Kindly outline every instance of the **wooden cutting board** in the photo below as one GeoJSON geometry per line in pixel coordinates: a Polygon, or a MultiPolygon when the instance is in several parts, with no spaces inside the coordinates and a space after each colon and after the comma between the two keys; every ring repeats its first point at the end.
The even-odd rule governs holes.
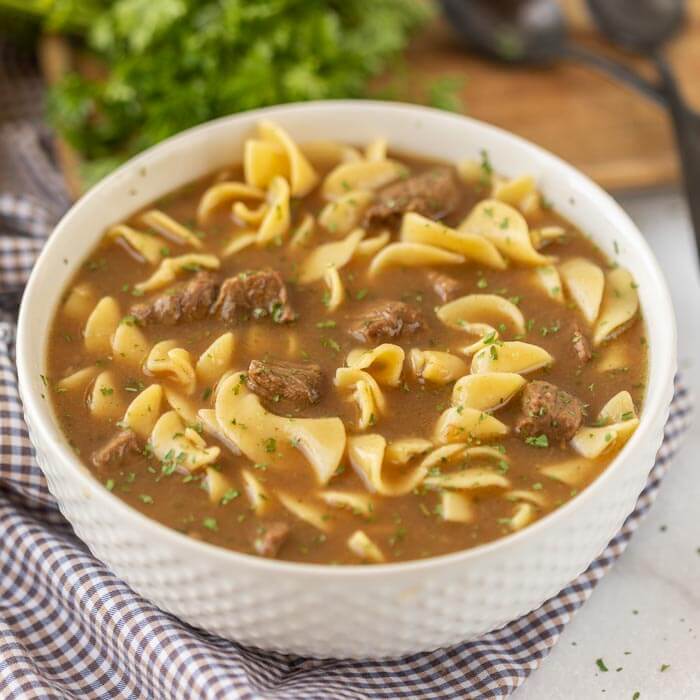
{"type": "MultiPolygon", "coordinates": [[[[514,132],[552,151],[582,170],[606,188],[616,190],[668,185],[678,180],[678,169],[672,132],[664,110],[629,89],[582,65],[566,62],[547,68],[519,67],[495,63],[466,51],[443,22],[438,20],[417,37],[408,52],[404,70],[410,76],[409,83],[422,93],[437,79],[454,78],[464,83],[459,92],[464,113],[514,132]]],[[[700,0],[689,0],[689,20],[686,28],[669,49],[669,56],[689,101],[700,109],[700,0]]],[[[623,60],[651,77],[654,71],[643,59],[613,49],[594,31],[586,14],[583,0],[562,0],[571,28],[572,39],[607,55],[623,60]]],[[[52,84],[77,64],[68,43],[59,37],[47,37],[41,46],[40,59],[47,81],[52,84]]],[[[83,188],[79,175],[79,157],[64,144],[59,144],[59,157],[72,194],[77,197],[83,188]]]]}

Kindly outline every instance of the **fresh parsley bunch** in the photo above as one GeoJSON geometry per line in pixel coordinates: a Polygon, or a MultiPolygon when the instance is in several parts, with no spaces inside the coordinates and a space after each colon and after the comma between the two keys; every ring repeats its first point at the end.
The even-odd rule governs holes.
{"type": "Polygon", "coordinates": [[[405,46],[411,31],[427,18],[431,6],[422,0],[120,0],[102,2],[102,10],[95,12],[96,0],[88,1],[94,17],[85,28],[86,42],[108,68],[103,79],[71,74],[52,90],[49,102],[50,119],[59,132],[88,161],[94,179],[126,157],[181,130],[214,117],[276,103],[367,95],[368,80],[383,71],[405,46]]]}

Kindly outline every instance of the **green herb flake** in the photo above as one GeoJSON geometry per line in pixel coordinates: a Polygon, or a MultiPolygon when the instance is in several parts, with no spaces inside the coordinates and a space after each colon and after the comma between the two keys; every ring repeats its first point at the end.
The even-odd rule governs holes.
{"type": "Polygon", "coordinates": [[[601,672],[608,672],[609,670],[606,665],[602,658],[598,658],[596,661],[596,664],[598,668],[601,672]]]}
{"type": "Polygon", "coordinates": [[[220,505],[226,505],[235,499],[239,497],[240,493],[237,489],[229,488],[223,495],[220,500],[220,505]]]}
{"type": "Polygon", "coordinates": [[[218,532],[218,523],[216,518],[210,517],[205,517],[202,521],[202,525],[207,529],[214,532],[218,532]]]}
{"type": "Polygon", "coordinates": [[[526,444],[536,447],[541,448],[545,448],[549,447],[549,443],[547,435],[543,434],[540,435],[527,437],[525,440],[526,444]]]}

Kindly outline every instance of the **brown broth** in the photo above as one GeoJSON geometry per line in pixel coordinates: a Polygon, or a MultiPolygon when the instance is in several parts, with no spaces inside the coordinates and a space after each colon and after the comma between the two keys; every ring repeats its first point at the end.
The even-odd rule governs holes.
{"type": "MultiPolygon", "coordinates": [[[[287,560],[327,563],[360,563],[345,542],[360,527],[381,549],[389,562],[434,556],[467,548],[507,535],[514,504],[483,488],[474,499],[477,517],[473,524],[445,523],[439,513],[439,493],[428,490],[392,498],[376,498],[372,517],[359,517],[346,510],[329,509],[332,529],[325,535],[275,504],[270,514],[260,519],[252,513],[237,473],[250,462],[223,447],[218,465],[236,486],[241,495],[224,505],[211,503],[200,476],[163,475],[157,458],[146,456],[129,457],[127,463],[96,469],[89,457],[119,430],[116,421],[98,421],[90,415],[85,392],[50,392],[60,426],[97,479],[111,487],[114,494],[151,518],[189,535],[231,549],[252,553],[252,542],[269,521],[286,521],[292,533],[278,555],[287,560]]],[[[404,348],[446,349],[464,346],[465,334],[441,324],[433,311],[440,303],[422,269],[391,269],[383,273],[375,285],[366,278],[367,261],[353,262],[340,271],[349,299],[333,314],[323,306],[323,282],[303,286],[294,283],[299,263],[311,248],[294,255],[286,245],[261,248],[251,247],[221,261],[220,279],[244,270],[271,267],[283,273],[300,319],[286,327],[264,320],[234,326],[212,318],[173,326],[151,326],[141,329],[151,343],[173,337],[196,358],[217,336],[230,329],[236,337],[235,369],[245,370],[252,359],[277,356],[290,332],[301,338],[298,360],[319,363],[325,375],[325,390],[319,403],[295,414],[306,417],[339,416],[351,435],[355,430],[357,409],[346,393],[335,390],[332,381],[337,367],[344,365],[345,353],[361,344],[350,337],[344,327],[360,306],[372,299],[405,300],[421,309],[428,324],[424,332],[391,340],[404,348]],[[248,347],[243,339],[253,325],[265,330],[260,344],[248,347]],[[318,328],[328,318],[336,321],[336,328],[318,328]]],[[[532,269],[512,266],[502,272],[468,264],[444,269],[462,282],[462,293],[498,293],[514,299],[532,327],[523,340],[543,347],[556,359],[552,367],[529,374],[526,379],[544,378],[588,403],[588,417],[595,416],[608,399],[621,390],[629,390],[638,409],[643,401],[647,363],[643,320],[639,316],[615,342],[623,344],[631,361],[625,370],[600,372],[594,360],[578,368],[571,350],[568,329],[575,323],[588,327],[576,307],[554,303],[533,280],[532,269]]],[[[453,383],[442,386],[418,383],[405,368],[402,388],[382,387],[389,409],[372,430],[391,438],[429,436],[440,413],[449,404],[453,383]]],[[[136,261],[127,247],[104,239],[70,283],[89,282],[98,296],[112,295],[124,311],[140,300],[132,294],[133,285],[147,278],[153,269],[136,261]]],[[[504,447],[511,464],[507,474],[514,489],[537,489],[550,500],[539,517],[571,499],[577,490],[539,474],[536,468],[574,456],[569,444],[539,448],[526,444],[513,431],[496,443],[504,447]]],[[[83,326],[58,313],[49,334],[48,375],[51,384],[81,368],[95,364],[96,357],[87,352],[82,341],[83,326]]],[[[582,256],[607,269],[609,262],[587,237],[549,208],[528,222],[533,226],[560,225],[566,229],[565,241],[552,244],[545,252],[563,257],[582,256]]],[[[275,464],[254,470],[270,491],[280,488],[302,496],[317,488],[311,469],[300,460],[288,465],[275,464]]],[[[155,203],[157,207],[188,227],[195,228],[195,212],[200,196],[216,178],[206,177],[155,203]]],[[[128,401],[137,394],[133,390],[157,381],[106,356],[97,362],[113,371],[128,401]]],[[[222,212],[203,229],[204,252],[219,252],[226,237],[240,228],[222,208],[222,212]]],[[[329,487],[341,490],[366,491],[346,459],[329,487]]],[[[463,184],[461,206],[444,221],[456,226],[484,193],[463,184]]],[[[293,205],[293,225],[300,223],[305,212],[318,213],[324,202],[316,191],[293,205]]],[[[512,427],[519,408],[518,399],[496,412],[499,419],[512,427]]],[[[211,407],[210,388],[198,385],[193,400],[198,408],[211,407]]],[[[435,164],[400,154],[399,158],[416,173],[435,164]]],[[[612,457],[598,460],[584,486],[598,476],[612,457]]],[[[168,241],[172,256],[193,251],[168,241]]],[[[316,233],[316,243],[332,240],[326,233],[316,233]]],[[[231,179],[241,179],[240,169],[231,171],[231,179]]]]}

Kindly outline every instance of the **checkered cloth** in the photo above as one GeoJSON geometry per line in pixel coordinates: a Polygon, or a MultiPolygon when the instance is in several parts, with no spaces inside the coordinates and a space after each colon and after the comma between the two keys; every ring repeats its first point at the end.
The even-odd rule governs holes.
{"type": "Polygon", "coordinates": [[[636,507],[617,536],[583,574],[537,610],[480,639],[437,651],[384,662],[305,659],[248,649],[193,628],[163,612],[133,592],[92,555],[61,516],[35,461],[22,415],[14,362],[15,322],[19,296],[44,241],[67,200],[36,122],[12,120],[0,128],[0,229],[0,621],[0,697],[17,699],[92,698],[216,699],[237,698],[275,700],[324,698],[353,699],[378,698],[394,699],[483,698],[506,697],[520,685],[550,651],[565,626],[622,552],[657,494],[658,488],[691,418],[691,399],[678,381],[662,448],[636,507]]]}

